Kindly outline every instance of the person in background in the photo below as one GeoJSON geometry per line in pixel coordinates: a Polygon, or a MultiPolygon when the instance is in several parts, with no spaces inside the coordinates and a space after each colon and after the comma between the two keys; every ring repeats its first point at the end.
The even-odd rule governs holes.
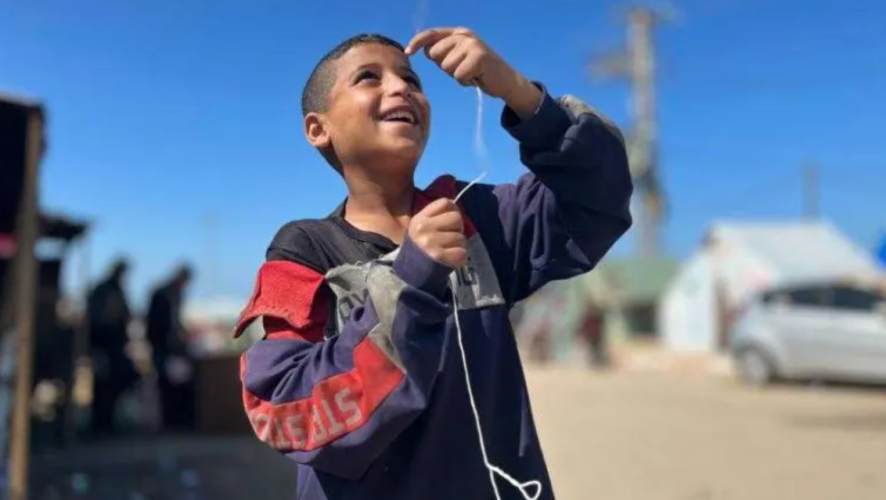
{"type": "Polygon", "coordinates": [[[160,285],[152,292],[146,322],[146,336],[151,345],[153,366],[157,375],[158,390],[160,398],[162,425],[165,430],[189,431],[194,427],[194,399],[193,362],[188,351],[186,339],[186,331],[180,318],[184,292],[192,277],[192,272],[189,266],[183,264],[170,279],[160,285]]]}
{"type": "Polygon", "coordinates": [[[138,380],[139,376],[126,352],[128,340],[127,330],[131,317],[130,309],[123,287],[123,281],[129,270],[129,263],[123,259],[118,259],[112,265],[109,274],[90,292],[87,305],[91,351],[94,372],[92,429],[96,436],[115,432],[114,415],[119,397],[138,380]]]}
{"type": "Polygon", "coordinates": [[[590,303],[584,312],[580,326],[580,330],[579,335],[587,348],[589,366],[593,368],[603,369],[609,367],[609,359],[606,342],[605,333],[605,323],[606,319],[605,312],[598,304],[590,303]]]}

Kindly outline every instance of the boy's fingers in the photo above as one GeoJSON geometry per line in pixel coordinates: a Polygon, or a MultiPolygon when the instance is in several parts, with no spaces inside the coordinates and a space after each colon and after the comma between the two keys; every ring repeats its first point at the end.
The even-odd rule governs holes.
{"type": "Polygon", "coordinates": [[[469,57],[468,53],[462,50],[452,50],[447,55],[443,61],[439,63],[441,69],[447,73],[452,75],[456,74],[458,70],[460,70],[465,60],[469,57]]]}
{"type": "Polygon", "coordinates": [[[461,37],[448,37],[424,48],[428,58],[438,63],[444,59],[452,50],[458,46],[461,37]]]}
{"type": "Polygon", "coordinates": [[[405,49],[405,53],[408,55],[412,55],[422,48],[423,48],[439,41],[451,34],[451,30],[445,29],[428,29],[417,34],[410,40],[405,49]]]}
{"type": "Polygon", "coordinates": [[[438,231],[455,232],[463,232],[463,220],[459,211],[450,211],[434,216],[434,225],[438,231]]]}
{"type": "Polygon", "coordinates": [[[473,36],[472,32],[465,28],[433,28],[421,32],[415,35],[406,46],[405,51],[406,55],[412,55],[422,48],[433,44],[445,38],[454,34],[473,36]]]}
{"type": "Polygon", "coordinates": [[[478,60],[481,55],[474,53],[472,54],[467,54],[465,58],[460,63],[452,74],[453,78],[457,80],[461,84],[465,86],[472,86],[478,83],[481,75],[478,60]]]}
{"type": "Polygon", "coordinates": [[[466,245],[466,239],[463,233],[459,232],[447,232],[441,233],[437,236],[437,241],[441,247],[445,249],[456,248],[464,248],[466,245]]]}
{"type": "Polygon", "coordinates": [[[455,203],[451,200],[444,198],[440,198],[433,201],[423,208],[419,213],[426,216],[434,216],[449,211],[457,210],[455,203]]]}

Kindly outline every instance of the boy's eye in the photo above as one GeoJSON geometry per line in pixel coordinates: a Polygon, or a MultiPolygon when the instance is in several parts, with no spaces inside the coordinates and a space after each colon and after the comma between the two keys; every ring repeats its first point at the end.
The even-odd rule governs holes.
{"type": "Polygon", "coordinates": [[[374,71],[370,70],[362,70],[355,76],[354,81],[355,83],[359,83],[364,80],[369,79],[378,79],[378,75],[374,71]]]}
{"type": "Polygon", "coordinates": [[[417,88],[417,89],[421,89],[421,83],[418,78],[412,75],[408,75],[404,77],[404,81],[417,88]]]}

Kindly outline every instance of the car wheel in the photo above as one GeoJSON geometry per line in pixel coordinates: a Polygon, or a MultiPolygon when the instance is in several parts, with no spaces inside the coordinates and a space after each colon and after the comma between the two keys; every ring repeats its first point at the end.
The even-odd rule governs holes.
{"type": "Polygon", "coordinates": [[[772,363],[768,357],[758,349],[750,348],[741,352],[738,359],[739,371],[742,380],[749,385],[757,387],[765,386],[773,381],[775,377],[775,371],[772,363]]]}

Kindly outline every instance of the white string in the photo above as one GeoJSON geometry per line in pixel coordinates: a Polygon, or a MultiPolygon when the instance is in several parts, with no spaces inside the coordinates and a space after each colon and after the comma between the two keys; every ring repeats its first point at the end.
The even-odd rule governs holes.
{"type": "Polygon", "coordinates": [[[418,0],[418,5],[413,19],[414,29],[414,33],[416,34],[420,32],[427,16],[429,11],[429,0],[418,0]]]}
{"type": "MultiPolygon", "coordinates": [[[[486,449],[485,439],[476,402],[474,397],[460,322],[460,310],[457,295],[457,283],[454,272],[450,283],[453,296],[454,316],[457,332],[457,337],[469,400],[473,414],[482,456],[485,466],[489,472],[490,481],[495,495],[496,500],[502,500],[495,479],[496,474],[518,489],[525,500],[537,500],[542,492],[542,484],[537,480],[521,483],[499,467],[490,462],[486,449]],[[531,488],[535,488],[534,495],[529,492],[531,488]]],[[[480,175],[469,183],[453,198],[455,203],[471,188],[484,178],[489,173],[489,163],[482,132],[483,116],[483,94],[478,82],[476,88],[477,100],[475,134],[475,153],[480,164],[482,170],[480,175]]]]}
{"type": "MultiPolygon", "coordinates": [[[[457,295],[457,282],[453,272],[450,282],[453,298],[454,317],[457,333],[457,337],[469,400],[473,414],[482,456],[484,464],[487,469],[496,500],[502,500],[495,479],[496,474],[505,480],[520,491],[525,500],[537,500],[542,492],[542,484],[536,480],[520,483],[501,468],[491,463],[486,450],[485,439],[476,402],[474,397],[467,360],[460,320],[460,310],[457,295]],[[531,487],[535,487],[534,495],[527,492],[531,487]]],[[[483,116],[483,93],[478,82],[474,82],[477,98],[474,146],[476,155],[481,167],[481,172],[479,176],[467,184],[456,196],[453,201],[457,203],[462,196],[472,187],[482,180],[489,173],[489,162],[482,132],[483,116]]],[[[429,0],[419,0],[417,13],[414,19],[416,34],[420,31],[429,10],[429,0]]]]}
{"type": "Polygon", "coordinates": [[[483,128],[483,104],[484,98],[483,93],[477,81],[475,87],[477,98],[475,130],[475,152],[481,164],[481,167],[484,173],[489,170],[488,159],[487,153],[482,132],[483,128]]]}
{"type": "MultiPolygon", "coordinates": [[[[480,163],[481,170],[481,174],[462,189],[453,200],[457,203],[466,191],[482,180],[489,172],[488,158],[483,136],[482,132],[483,112],[483,92],[480,87],[478,81],[475,81],[475,87],[477,99],[474,143],[476,156],[480,163]]],[[[425,21],[428,16],[430,5],[430,0],[418,0],[417,8],[413,19],[414,27],[414,33],[417,34],[421,31],[425,21]]]]}
{"type": "Polygon", "coordinates": [[[454,199],[454,202],[458,202],[461,197],[465,192],[483,179],[489,173],[489,165],[488,158],[482,131],[483,117],[483,92],[478,84],[475,86],[477,99],[474,145],[476,155],[481,167],[481,174],[462,189],[454,199]]]}
{"type": "MultiPolygon", "coordinates": [[[[542,493],[542,484],[536,480],[520,483],[501,468],[491,463],[486,450],[485,439],[476,402],[474,397],[460,322],[460,311],[457,294],[457,283],[454,272],[450,283],[453,296],[454,316],[457,332],[457,337],[469,400],[473,414],[482,456],[485,466],[489,472],[490,481],[495,495],[496,500],[502,500],[495,479],[496,474],[518,489],[525,500],[537,500],[542,493]],[[529,488],[535,488],[535,494],[529,494],[529,488]]],[[[482,171],[480,175],[465,186],[457,195],[454,200],[455,203],[472,187],[484,178],[489,173],[488,159],[482,132],[483,93],[478,84],[476,88],[477,98],[477,106],[475,136],[475,152],[480,163],[482,171]]]]}
{"type": "Polygon", "coordinates": [[[496,500],[502,500],[495,479],[496,474],[518,489],[526,500],[537,500],[541,494],[542,488],[540,481],[536,480],[520,483],[501,468],[491,463],[486,450],[485,441],[478,410],[474,397],[463,339],[459,316],[460,310],[456,290],[455,275],[453,272],[450,283],[453,296],[454,316],[457,332],[457,337],[469,400],[473,414],[484,464],[489,472],[490,481],[495,495],[496,500]],[[529,494],[529,489],[535,487],[535,494],[529,494]]]}

